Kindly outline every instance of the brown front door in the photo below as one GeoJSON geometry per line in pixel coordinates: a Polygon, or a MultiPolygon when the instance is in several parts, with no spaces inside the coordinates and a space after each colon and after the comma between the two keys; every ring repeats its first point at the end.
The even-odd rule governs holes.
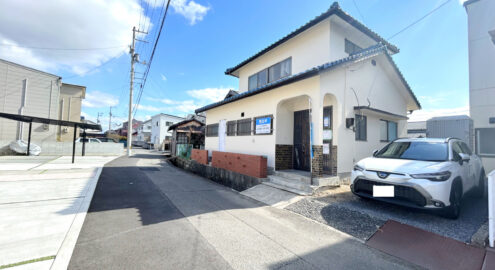
{"type": "Polygon", "coordinates": [[[333,113],[332,106],[328,106],[323,108],[323,173],[331,175],[332,173],[332,148],[333,132],[332,125],[333,127],[332,115],[333,113]]]}
{"type": "Polygon", "coordinates": [[[310,171],[310,133],[309,114],[309,110],[304,110],[300,111],[294,111],[294,126],[293,147],[294,151],[293,156],[293,168],[299,170],[310,171]]]}

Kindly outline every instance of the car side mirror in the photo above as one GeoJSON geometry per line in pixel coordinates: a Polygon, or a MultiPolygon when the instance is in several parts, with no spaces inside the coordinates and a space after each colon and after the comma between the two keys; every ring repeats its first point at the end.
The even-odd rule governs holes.
{"type": "Polygon", "coordinates": [[[378,152],[378,150],[374,150],[373,152],[373,156],[376,156],[378,152]]]}
{"type": "Polygon", "coordinates": [[[461,159],[462,162],[469,162],[470,158],[470,156],[464,153],[460,153],[459,155],[461,159]]]}

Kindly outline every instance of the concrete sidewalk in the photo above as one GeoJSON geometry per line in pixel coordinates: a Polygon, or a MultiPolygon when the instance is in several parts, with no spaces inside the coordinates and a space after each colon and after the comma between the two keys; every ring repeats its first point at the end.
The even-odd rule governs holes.
{"type": "Polygon", "coordinates": [[[71,157],[29,157],[17,156],[11,157],[1,156],[0,162],[0,267],[18,264],[21,265],[8,269],[66,269],[90,202],[103,165],[116,157],[76,157],[75,165],[71,163],[71,157]]]}
{"type": "Polygon", "coordinates": [[[355,269],[410,269],[416,266],[366,246],[355,238],[291,212],[262,204],[225,187],[167,164],[157,155],[138,154],[131,158],[122,157],[105,166],[97,190],[70,263],[69,269],[144,269],[355,269]]]}

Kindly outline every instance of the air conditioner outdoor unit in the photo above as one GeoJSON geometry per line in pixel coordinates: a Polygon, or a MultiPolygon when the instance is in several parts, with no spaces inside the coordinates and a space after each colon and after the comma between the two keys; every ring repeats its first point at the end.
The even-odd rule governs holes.
{"type": "Polygon", "coordinates": [[[49,124],[43,124],[43,125],[42,127],[44,131],[48,131],[49,129],[49,124]]]}
{"type": "Polygon", "coordinates": [[[62,130],[63,133],[68,133],[68,128],[67,127],[63,127],[62,130]]]}

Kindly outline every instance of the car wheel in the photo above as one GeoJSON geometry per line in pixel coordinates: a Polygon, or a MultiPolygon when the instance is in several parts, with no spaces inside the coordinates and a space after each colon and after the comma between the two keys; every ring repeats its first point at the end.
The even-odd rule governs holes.
{"type": "Polygon", "coordinates": [[[480,177],[478,185],[476,191],[476,196],[479,197],[483,197],[485,193],[485,180],[486,176],[484,170],[482,170],[480,174],[480,177]]]}
{"type": "Polygon", "coordinates": [[[461,208],[462,200],[462,190],[459,184],[454,183],[451,190],[450,199],[450,206],[445,210],[444,215],[445,217],[453,219],[457,219],[459,217],[461,208]]]}

